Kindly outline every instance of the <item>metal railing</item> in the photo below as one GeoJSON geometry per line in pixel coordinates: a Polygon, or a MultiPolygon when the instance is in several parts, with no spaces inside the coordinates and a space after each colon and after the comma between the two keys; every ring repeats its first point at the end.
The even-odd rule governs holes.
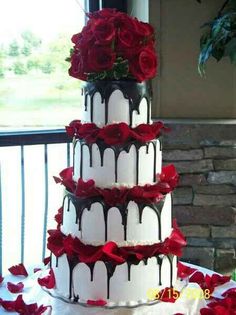
{"type": "MultiPolygon", "coordinates": [[[[21,213],[20,218],[20,262],[24,263],[25,257],[25,231],[26,209],[26,184],[25,175],[27,166],[25,162],[25,151],[28,145],[29,146],[40,145],[40,149],[42,149],[43,158],[44,186],[44,196],[41,196],[44,198],[43,221],[43,238],[41,252],[42,260],[45,256],[46,246],[47,222],[48,218],[49,196],[48,190],[49,186],[48,156],[48,150],[52,144],[65,144],[66,148],[66,166],[70,166],[71,154],[71,148],[70,144],[71,140],[67,136],[64,130],[59,129],[57,130],[40,130],[13,132],[5,132],[0,133],[0,150],[7,149],[6,147],[18,147],[20,156],[19,159],[19,169],[18,176],[20,176],[20,186],[19,188],[21,196],[21,204],[18,206],[21,213]]],[[[3,246],[8,246],[7,244],[3,244],[3,236],[5,225],[3,227],[3,189],[6,184],[3,180],[3,172],[1,162],[1,154],[0,157],[0,275],[3,271],[3,261],[5,257],[3,257],[3,246]]],[[[8,219],[8,225],[10,224],[8,219]]]]}

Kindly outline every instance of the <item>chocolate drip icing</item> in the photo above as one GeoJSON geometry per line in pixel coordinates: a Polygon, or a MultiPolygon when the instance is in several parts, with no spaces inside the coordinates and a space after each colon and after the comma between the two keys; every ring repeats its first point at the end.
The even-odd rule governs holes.
{"type": "Polygon", "coordinates": [[[89,267],[90,271],[90,276],[91,274],[90,280],[92,283],[94,276],[94,271],[95,263],[91,263],[86,265],[89,267]]]}
{"type": "Polygon", "coordinates": [[[136,185],[140,184],[139,183],[139,149],[137,150],[136,148],[136,185]]]}
{"type": "MultiPolygon", "coordinates": [[[[89,212],[93,203],[100,203],[103,209],[105,228],[105,242],[108,238],[108,228],[107,224],[108,218],[108,212],[112,207],[106,204],[101,196],[88,198],[80,198],[71,193],[67,192],[66,197],[71,201],[74,206],[76,210],[76,223],[78,222],[80,232],[82,229],[82,218],[83,212],[86,208],[89,212]]],[[[138,208],[139,212],[139,219],[140,225],[142,222],[142,217],[144,208],[148,206],[156,213],[158,221],[158,239],[162,242],[161,223],[161,211],[163,207],[165,200],[165,196],[162,200],[157,203],[137,203],[138,208]]],[[[122,219],[122,224],[124,228],[124,240],[127,240],[127,225],[128,211],[128,207],[129,201],[124,204],[118,204],[115,206],[119,211],[121,215],[122,219]]]]}
{"type": "Polygon", "coordinates": [[[163,259],[159,256],[157,256],[156,259],[157,259],[157,263],[159,266],[159,281],[158,285],[161,286],[162,284],[161,270],[162,264],[163,259]]]}
{"type": "Polygon", "coordinates": [[[168,255],[167,257],[169,261],[170,265],[170,286],[172,289],[173,285],[173,262],[174,256],[172,255],[168,255]]]}
{"type": "Polygon", "coordinates": [[[114,273],[116,268],[116,266],[109,262],[105,262],[105,264],[107,271],[107,299],[111,298],[110,297],[110,280],[114,273]]]}
{"type": "Polygon", "coordinates": [[[50,259],[49,264],[50,270],[52,267],[52,251],[50,254],[50,259]]]}
{"type": "MultiPolygon", "coordinates": [[[[73,271],[76,266],[80,262],[78,258],[71,258],[67,257],[70,272],[69,283],[69,298],[76,302],[79,300],[79,296],[75,294],[74,290],[73,275],[73,271]]],[[[161,269],[164,257],[168,257],[167,258],[170,264],[170,272],[171,276],[170,287],[173,287],[173,260],[174,256],[173,255],[169,255],[165,256],[161,255],[156,257],[157,261],[157,263],[159,266],[159,280],[158,285],[162,286],[161,273],[161,269]]],[[[116,265],[114,265],[110,262],[104,262],[106,268],[107,274],[107,299],[111,298],[110,297],[110,281],[116,269],[116,265]]],[[[141,262],[135,259],[127,262],[127,268],[128,276],[127,274],[128,281],[131,281],[131,269],[132,265],[137,265],[141,262]]],[[[91,282],[94,281],[94,271],[95,263],[89,263],[91,264],[86,264],[90,270],[91,277],[90,280],[91,282]]],[[[148,264],[148,258],[142,260],[145,266],[148,264]]]]}
{"type": "Polygon", "coordinates": [[[82,142],[80,145],[80,178],[84,177],[83,176],[83,148],[84,144],[82,142]]]}
{"type": "MultiPolygon", "coordinates": [[[[104,166],[104,153],[106,149],[111,149],[114,153],[114,158],[115,170],[114,179],[117,184],[118,180],[118,160],[120,155],[122,151],[124,151],[129,154],[131,147],[134,147],[136,152],[136,183],[138,186],[139,182],[139,162],[140,148],[146,146],[146,153],[150,152],[149,151],[149,145],[153,145],[154,154],[153,161],[153,181],[156,182],[156,164],[157,146],[156,141],[158,140],[153,140],[147,143],[143,143],[135,141],[131,141],[125,144],[121,145],[111,146],[102,141],[98,141],[96,142],[100,155],[101,166],[104,166]]],[[[80,163],[80,177],[83,178],[83,162],[84,156],[83,152],[84,150],[84,146],[87,146],[89,151],[89,166],[93,168],[93,161],[92,152],[93,152],[92,148],[94,144],[90,144],[86,143],[82,140],[77,140],[80,144],[80,154],[81,158],[80,163]]],[[[75,163],[74,161],[74,165],[75,167],[75,163]]]]}
{"type": "Polygon", "coordinates": [[[129,101],[129,118],[130,122],[129,123],[132,127],[133,119],[133,110],[140,114],[140,103],[143,98],[146,98],[147,102],[147,123],[150,123],[150,110],[152,94],[150,82],[138,83],[134,81],[97,81],[93,83],[89,82],[84,86],[85,104],[85,111],[87,111],[88,105],[88,94],[91,100],[90,104],[91,108],[90,109],[91,111],[90,116],[91,122],[93,122],[94,96],[96,92],[100,93],[102,101],[102,103],[105,103],[105,124],[108,124],[109,110],[108,105],[110,97],[115,90],[120,90],[123,94],[124,98],[129,101]]]}
{"type": "Polygon", "coordinates": [[[67,256],[67,259],[69,267],[69,299],[77,299],[78,301],[79,297],[80,296],[76,296],[74,290],[73,275],[73,271],[75,267],[79,262],[79,260],[78,259],[74,257],[75,258],[71,258],[67,256]]]}
{"type": "Polygon", "coordinates": [[[156,182],[156,162],[157,150],[156,146],[157,146],[156,142],[152,142],[154,150],[154,156],[153,171],[153,181],[156,182]]]}

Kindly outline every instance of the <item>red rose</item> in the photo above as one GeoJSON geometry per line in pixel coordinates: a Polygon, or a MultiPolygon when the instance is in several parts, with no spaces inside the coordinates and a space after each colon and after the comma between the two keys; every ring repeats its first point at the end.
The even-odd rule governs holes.
{"type": "Polygon", "coordinates": [[[138,21],[135,17],[134,21],[135,19],[136,32],[141,36],[146,37],[144,38],[149,38],[153,36],[154,34],[154,28],[148,23],[144,23],[146,22],[138,21]]]}
{"type": "Polygon", "coordinates": [[[102,45],[106,45],[111,43],[115,36],[115,29],[113,23],[108,23],[106,20],[100,19],[94,23],[93,29],[93,33],[96,39],[96,44],[102,45]]]}
{"type": "Polygon", "coordinates": [[[78,34],[74,34],[71,39],[72,43],[74,43],[76,46],[78,44],[82,37],[82,33],[76,33],[78,34]]]}
{"type": "Polygon", "coordinates": [[[73,53],[71,57],[71,66],[68,71],[69,71],[69,75],[78,79],[85,80],[87,80],[87,75],[84,67],[83,60],[83,59],[80,54],[74,53],[73,53]]]}
{"type": "Polygon", "coordinates": [[[116,55],[110,47],[104,47],[94,46],[88,53],[88,65],[92,72],[98,72],[106,70],[110,70],[112,68],[116,58],[116,55]]]}
{"type": "Polygon", "coordinates": [[[68,125],[70,126],[66,126],[66,130],[67,134],[69,137],[73,137],[76,133],[77,134],[78,131],[81,126],[81,121],[79,120],[74,120],[68,125]]]}
{"type": "Polygon", "coordinates": [[[133,59],[129,60],[130,66],[130,71],[132,75],[136,78],[138,82],[141,82],[145,80],[153,78],[156,74],[157,64],[157,58],[154,50],[153,50],[149,48],[145,48],[140,51],[138,55],[136,55],[133,59]]]}
{"type": "Polygon", "coordinates": [[[137,36],[132,29],[126,29],[120,30],[118,34],[118,51],[125,53],[126,55],[129,53],[123,50],[131,48],[135,50],[135,48],[139,46],[139,43],[140,37],[137,36]]]}
{"type": "Polygon", "coordinates": [[[106,126],[100,130],[99,134],[99,138],[103,139],[106,144],[111,145],[123,144],[124,143],[127,141],[130,135],[130,130],[127,124],[125,123],[117,123],[119,124],[114,124],[106,126]]]}
{"type": "Polygon", "coordinates": [[[75,43],[75,48],[79,48],[83,52],[87,51],[89,47],[92,47],[95,41],[95,39],[92,28],[93,24],[91,21],[88,21],[87,25],[83,27],[82,32],[79,34],[75,35],[75,37],[72,37],[72,42],[75,43]],[[76,44],[75,42],[76,40],[76,44]]]}
{"type": "Polygon", "coordinates": [[[81,124],[81,125],[78,129],[77,134],[80,139],[86,139],[84,140],[88,143],[95,143],[97,139],[99,131],[99,128],[95,125],[97,124],[91,123],[84,123],[86,124],[81,124]]]}
{"type": "Polygon", "coordinates": [[[118,9],[110,8],[104,8],[104,9],[90,13],[87,14],[89,18],[93,20],[93,19],[102,18],[106,19],[112,17],[116,16],[122,13],[116,10],[118,9]]]}
{"type": "Polygon", "coordinates": [[[139,56],[139,65],[142,72],[143,72],[147,79],[154,77],[156,73],[157,61],[156,55],[154,51],[150,49],[146,48],[142,50],[139,56]]]}

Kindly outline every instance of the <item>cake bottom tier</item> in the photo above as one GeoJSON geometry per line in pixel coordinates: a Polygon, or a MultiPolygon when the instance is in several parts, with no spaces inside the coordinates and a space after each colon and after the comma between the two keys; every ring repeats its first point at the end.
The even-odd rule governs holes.
{"type": "Polygon", "coordinates": [[[78,263],[78,261],[69,260],[66,253],[57,258],[52,253],[51,266],[55,275],[56,284],[55,291],[58,296],[73,302],[87,303],[87,300],[105,300],[108,307],[121,306],[129,306],[143,304],[148,302],[148,293],[152,289],[162,289],[166,287],[171,287],[175,284],[177,276],[177,257],[173,255],[161,255],[143,260],[138,263],[133,264],[128,262],[115,266],[107,262],[99,261],[93,264],[78,263]]]}

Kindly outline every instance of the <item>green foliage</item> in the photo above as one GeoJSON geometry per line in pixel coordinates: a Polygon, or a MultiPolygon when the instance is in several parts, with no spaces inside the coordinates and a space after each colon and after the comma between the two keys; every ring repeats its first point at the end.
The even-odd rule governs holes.
{"type": "Polygon", "coordinates": [[[50,60],[46,60],[40,67],[40,69],[41,69],[43,73],[47,74],[51,74],[54,70],[54,68],[51,61],[50,60]]]}
{"type": "Polygon", "coordinates": [[[1,60],[0,61],[0,78],[3,78],[4,76],[4,69],[5,71],[4,66],[1,60]]]}
{"type": "Polygon", "coordinates": [[[28,45],[29,47],[38,48],[41,44],[42,43],[41,39],[34,34],[29,30],[25,30],[27,31],[24,31],[21,35],[22,38],[25,43],[25,45],[28,45]]]}
{"type": "Polygon", "coordinates": [[[198,64],[198,70],[201,75],[205,74],[206,63],[210,57],[212,57],[219,61],[225,56],[229,57],[232,63],[236,65],[236,0],[228,0],[224,2],[224,3],[216,18],[209,22],[202,27],[207,27],[207,29],[201,38],[200,43],[200,52],[198,64]]]}
{"type": "Polygon", "coordinates": [[[90,73],[88,76],[88,81],[104,80],[106,79],[111,80],[111,79],[115,80],[119,80],[123,78],[127,78],[129,75],[129,71],[128,60],[124,60],[120,57],[118,57],[115,62],[113,67],[111,70],[105,71],[98,73],[90,73]]]}
{"type": "Polygon", "coordinates": [[[22,75],[27,73],[26,67],[25,67],[24,63],[23,63],[20,61],[16,61],[13,65],[13,70],[16,75],[22,75]]]}
{"type": "Polygon", "coordinates": [[[26,66],[29,71],[33,70],[34,69],[39,69],[40,67],[40,63],[38,59],[36,58],[32,58],[34,57],[30,58],[27,62],[26,66]]]}
{"type": "Polygon", "coordinates": [[[28,44],[24,44],[24,45],[21,49],[21,53],[25,56],[27,57],[28,56],[32,53],[32,50],[30,45],[28,44]]]}
{"type": "Polygon", "coordinates": [[[16,40],[13,40],[9,45],[8,55],[12,57],[14,57],[19,56],[20,52],[19,51],[19,45],[16,40]]]}

